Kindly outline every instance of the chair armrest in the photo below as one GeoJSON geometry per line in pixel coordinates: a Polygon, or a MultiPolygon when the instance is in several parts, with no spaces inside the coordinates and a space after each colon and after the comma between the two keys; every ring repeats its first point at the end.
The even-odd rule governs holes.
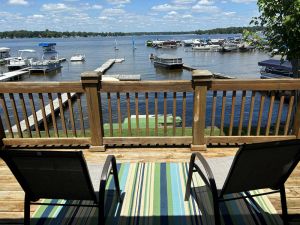
{"type": "Polygon", "coordinates": [[[112,155],[108,155],[105,162],[102,170],[100,182],[100,185],[99,189],[100,187],[99,194],[101,190],[101,189],[105,190],[106,183],[108,178],[111,173],[111,171],[114,163],[115,164],[116,164],[116,160],[114,156],[112,155]]]}
{"type": "Polygon", "coordinates": [[[215,179],[213,175],[212,171],[209,165],[206,160],[200,152],[197,152],[192,154],[191,159],[192,160],[194,161],[194,166],[201,177],[205,183],[210,188],[214,195],[216,194],[217,197],[217,189],[215,179]],[[199,166],[195,163],[195,159],[197,158],[199,160],[203,167],[205,171],[202,171],[199,166]],[[204,172],[205,172],[207,176],[205,176],[204,172]]]}

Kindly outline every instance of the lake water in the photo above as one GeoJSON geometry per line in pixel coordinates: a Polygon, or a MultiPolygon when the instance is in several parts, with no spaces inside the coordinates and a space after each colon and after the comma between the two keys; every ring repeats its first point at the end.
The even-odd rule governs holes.
{"type": "MultiPolygon", "coordinates": [[[[260,60],[269,59],[268,55],[260,51],[224,53],[214,52],[192,52],[190,48],[180,47],[176,49],[156,49],[145,46],[145,42],[150,39],[155,40],[155,39],[166,40],[170,39],[181,40],[199,38],[207,38],[209,36],[185,35],[180,35],[176,36],[139,36],[134,38],[136,50],[133,52],[132,37],[107,37],[85,38],[53,39],[24,39],[0,40],[0,47],[7,47],[11,48],[11,55],[14,57],[19,49],[35,49],[41,56],[42,50],[37,44],[41,42],[57,42],[56,49],[61,57],[69,59],[73,54],[78,53],[85,54],[87,60],[82,63],[65,62],[60,72],[46,75],[32,75],[29,77],[24,77],[23,81],[57,81],[80,80],[80,74],[85,71],[91,71],[95,69],[111,58],[125,58],[124,63],[117,63],[105,74],[140,74],[143,80],[170,80],[191,79],[191,72],[184,70],[164,70],[155,68],[153,64],[148,58],[151,53],[157,55],[165,53],[182,57],[184,62],[194,68],[205,69],[243,79],[260,78],[259,68],[257,64],[260,60]],[[119,50],[114,51],[116,39],[119,50]]],[[[191,93],[187,95],[187,126],[191,126],[192,122],[193,98],[191,93]]],[[[244,125],[247,125],[251,97],[251,93],[247,93],[245,110],[244,125]]],[[[216,114],[216,125],[220,126],[221,108],[220,104],[222,93],[218,93],[218,100],[216,114]]],[[[259,108],[260,94],[257,93],[254,112],[253,125],[257,123],[259,108]]],[[[231,105],[231,92],[226,103],[226,113],[225,124],[229,124],[231,105]]],[[[207,114],[207,124],[210,124],[210,119],[212,107],[211,97],[213,93],[208,93],[207,114]]],[[[125,96],[121,95],[122,100],[121,104],[123,115],[123,119],[127,116],[125,96]]],[[[140,103],[139,107],[140,115],[145,113],[144,95],[141,95],[140,103]]],[[[154,115],[154,101],[151,94],[149,96],[149,113],[154,115]]],[[[241,91],[237,95],[236,115],[240,113],[240,107],[241,91]]],[[[263,127],[266,121],[269,99],[267,98],[265,102],[265,112],[263,118],[263,127]]],[[[168,95],[168,113],[172,113],[172,94],[168,95]]],[[[114,121],[117,122],[116,104],[116,100],[113,96],[113,109],[115,113],[113,117],[114,121]]],[[[180,116],[182,112],[181,103],[179,99],[177,107],[177,115],[180,116]]],[[[163,100],[161,97],[159,104],[159,113],[163,113],[163,100]]],[[[227,35],[215,35],[208,38],[224,38],[227,35]]],[[[104,121],[108,121],[107,110],[104,110],[104,121]]],[[[132,95],[132,114],[135,114],[134,107],[134,100],[132,95]]],[[[283,111],[283,119],[288,109],[285,104],[283,111]]],[[[234,123],[236,126],[239,122],[239,117],[235,116],[234,123]]],[[[5,72],[7,67],[1,66],[0,72],[5,72]]],[[[276,100],[274,108],[278,108],[278,103],[276,100]]],[[[103,100],[103,108],[108,104],[103,100]]]]}
{"type": "MultiPolygon", "coordinates": [[[[120,64],[115,64],[106,74],[141,74],[142,80],[191,79],[191,72],[187,71],[172,71],[156,69],[153,64],[149,59],[149,55],[153,53],[157,55],[165,53],[182,57],[185,64],[201,69],[207,69],[211,71],[233,76],[240,78],[259,78],[259,68],[256,62],[269,58],[265,53],[258,51],[239,53],[240,52],[222,54],[218,52],[192,52],[190,48],[180,47],[176,49],[154,49],[145,46],[145,42],[149,39],[155,40],[156,39],[166,40],[171,39],[180,40],[196,38],[206,38],[209,36],[201,35],[189,35],[167,36],[138,36],[134,38],[136,50],[132,51],[132,37],[109,37],[54,39],[6,39],[0,40],[0,47],[7,47],[11,48],[11,55],[16,56],[19,49],[35,49],[41,57],[42,51],[38,44],[39,42],[53,42],[57,43],[56,49],[61,57],[69,59],[74,53],[81,53],[86,55],[86,61],[83,63],[75,63],[69,62],[63,63],[63,67],[61,71],[57,73],[51,73],[46,76],[34,75],[23,79],[35,81],[40,80],[50,80],[54,81],[67,80],[79,80],[82,72],[95,69],[111,58],[125,58],[124,62],[120,64]],[[114,51],[115,43],[117,39],[118,51],[114,51]]],[[[208,37],[215,38],[223,38],[229,35],[216,35],[208,37]]],[[[2,66],[0,72],[5,72],[7,68],[2,66]]]]}

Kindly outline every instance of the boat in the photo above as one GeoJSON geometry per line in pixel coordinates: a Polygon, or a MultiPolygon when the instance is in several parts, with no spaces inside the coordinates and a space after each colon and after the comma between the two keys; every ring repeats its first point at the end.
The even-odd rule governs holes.
{"type": "Polygon", "coordinates": [[[32,49],[21,49],[23,50],[18,50],[18,55],[19,56],[10,58],[9,63],[7,66],[9,71],[12,71],[22,69],[30,66],[35,62],[39,59],[38,58],[36,55],[36,51],[32,49]]]}
{"type": "Polygon", "coordinates": [[[154,62],[154,66],[159,66],[169,68],[169,69],[182,68],[183,65],[182,58],[170,55],[164,54],[163,55],[157,56],[155,56],[153,62],[154,62]]]}
{"type": "Polygon", "coordinates": [[[80,54],[77,54],[73,55],[70,59],[70,61],[74,62],[77,61],[85,61],[85,55],[80,54]]]}
{"type": "Polygon", "coordinates": [[[194,50],[201,51],[210,51],[211,49],[208,45],[204,44],[200,44],[199,45],[195,45],[191,48],[194,50]]]}
{"type": "Polygon", "coordinates": [[[116,38],[115,41],[115,48],[114,46],[115,51],[119,50],[116,38]]]}
{"type": "Polygon", "coordinates": [[[0,48],[0,65],[5,64],[9,61],[10,53],[9,55],[10,49],[11,48],[1,47],[0,48]]]}
{"type": "Polygon", "coordinates": [[[182,45],[185,47],[191,47],[193,44],[193,39],[189,39],[187,40],[182,40],[182,45]]]}
{"type": "Polygon", "coordinates": [[[284,61],[273,59],[268,59],[270,60],[266,60],[258,62],[258,65],[262,67],[260,71],[262,80],[263,79],[274,79],[272,78],[281,79],[286,79],[293,78],[293,75],[292,66],[290,62],[286,60],[284,61]]]}
{"type": "Polygon", "coordinates": [[[220,50],[222,52],[229,52],[238,50],[238,48],[237,44],[233,43],[225,43],[220,50]]]}
{"type": "Polygon", "coordinates": [[[59,61],[58,53],[55,49],[56,43],[39,43],[39,46],[43,48],[43,52],[42,59],[31,64],[30,73],[36,72],[39,73],[41,72],[45,74],[46,73],[56,70],[60,69],[62,68],[61,63],[60,59],[59,61]]]}
{"type": "Polygon", "coordinates": [[[244,52],[249,51],[255,49],[255,46],[251,45],[247,44],[249,43],[243,42],[239,44],[238,43],[238,47],[239,51],[244,52]]]}

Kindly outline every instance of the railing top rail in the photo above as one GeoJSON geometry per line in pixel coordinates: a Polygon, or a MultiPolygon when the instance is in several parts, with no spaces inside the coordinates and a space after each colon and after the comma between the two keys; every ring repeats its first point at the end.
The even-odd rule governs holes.
{"type": "Polygon", "coordinates": [[[69,81],[67,82],[6,82],[0,83],[0,93],[54,93],[73,92],[81,93],[85,91],[84,90],[80,81],[69,81]]]}
{"type": "Polygon", "coordinates": [[[214,80],[207,82],[208,81],[203,81],[203,82],[207,83],[209,90],[219,91],[225,90],[223,91],[238,90],[250,90],[257,91],[278,90],[299,90],[300,88],[300,79],[265,79],[267,80],[259,79],[251,79],[247,80],[243,79],[225,80],[219,79],[221,80],[214,80]]]}
{"type": "MultiPolygon", "coordinates": [[[[241,90],[266,91],[269,90],[300,90],[300,79],[270,79],[266,80],[258,79],[251,79],[247,80],[243,79],[217,80],[209,80],[197,81],[198,84],[208,85],[208,90],[220,91],[241,90]]],[[[105,92],[194,92],[192,80],[163,80],[159,81],[101,81],[100,91],[105,92]]],[[[6,82],[0,83],[0,93],[38,93],[71,92],[75,92],[80,93],[85,92],[81,81],[64,81],[62,82],[6,82]]]]}
{"type": "Polygon", "coordinates": [[[193,91],[192,82],[189,80],[162,80],[160,81],[102,81],[100,90],[104,92],[169,92],[167,91],[174,92],[191,92],[193,91]]]}

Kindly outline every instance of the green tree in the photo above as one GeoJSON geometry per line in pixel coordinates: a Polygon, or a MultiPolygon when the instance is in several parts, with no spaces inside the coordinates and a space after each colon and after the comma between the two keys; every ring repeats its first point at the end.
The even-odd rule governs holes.
{"type": "Polygon", "coordinates": [[[259,0],[257,2],[260,14],[260,16],[254,18],[252,22],[257,25],[264,27],[263,33],[268,41],[270,47],[270,51],[277,49],[278,53],[283,57],[286,56],[288,60],[292,63],[294,77],[300,78],[300,0],[259,0]]]}

